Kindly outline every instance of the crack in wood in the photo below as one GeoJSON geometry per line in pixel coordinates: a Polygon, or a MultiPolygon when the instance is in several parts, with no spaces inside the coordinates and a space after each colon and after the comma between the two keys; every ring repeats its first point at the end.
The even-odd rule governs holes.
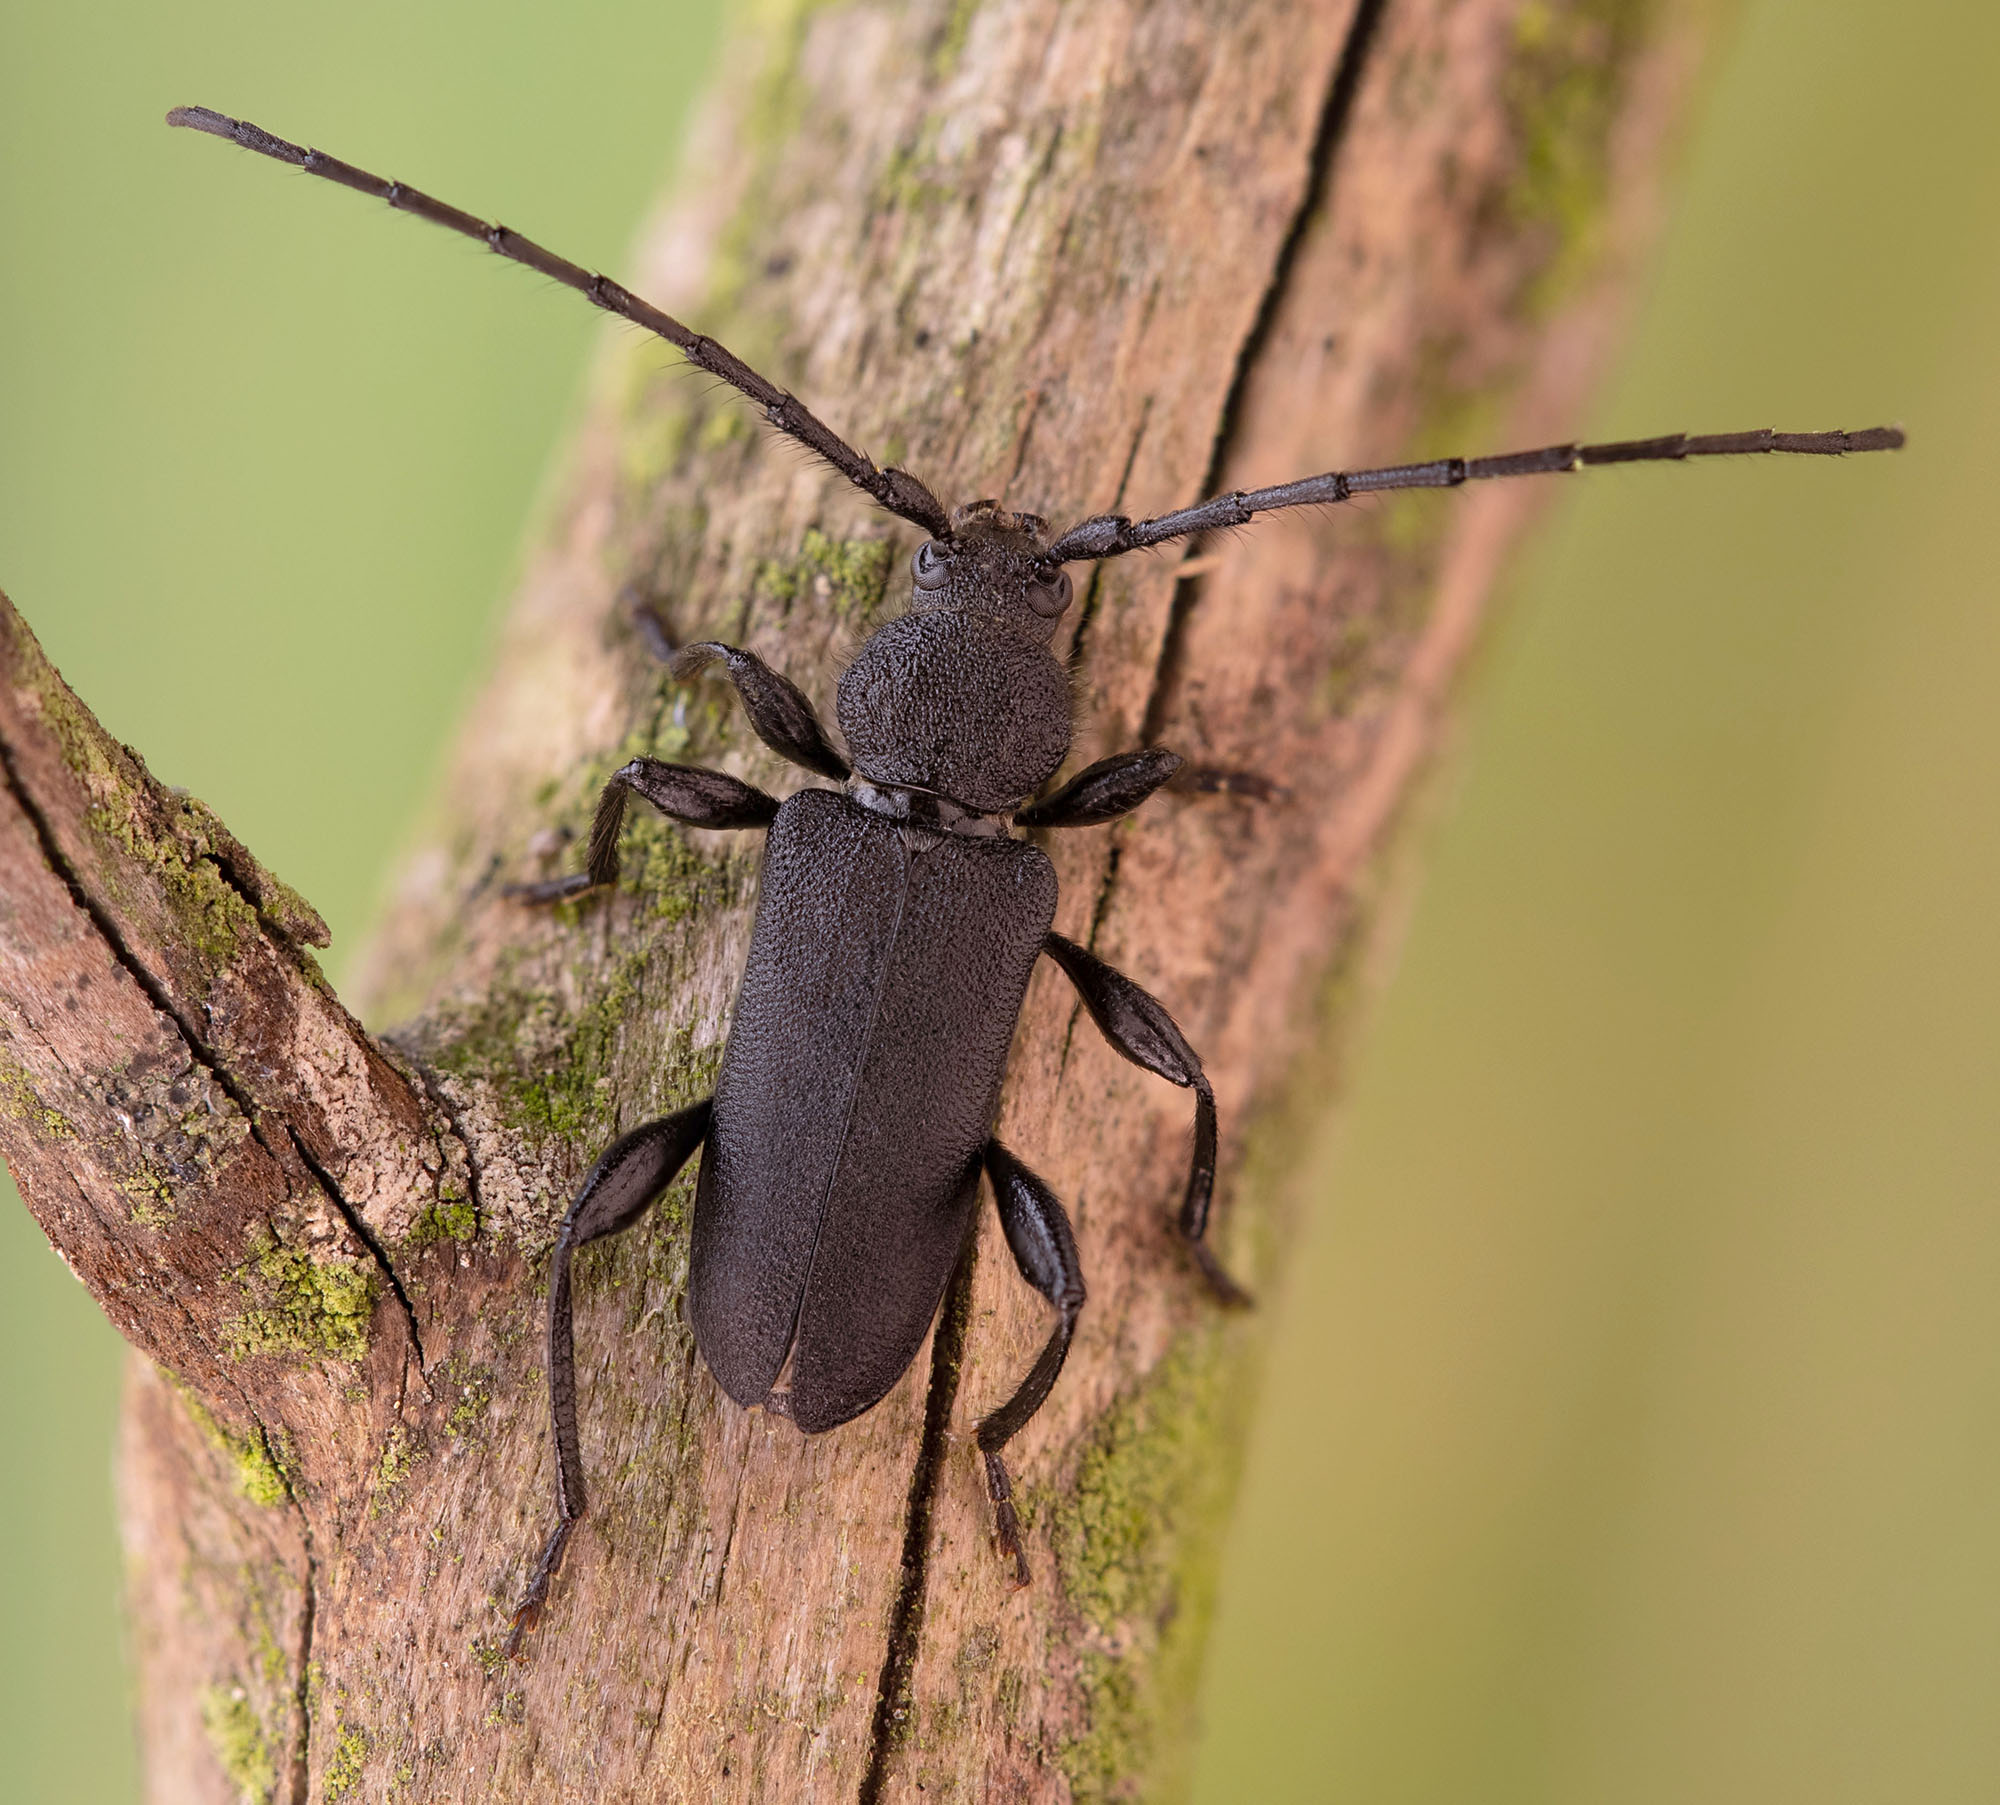
{"type": "MultiPolygon", "coordinates": [[[[268,1135],[258,1105],[176,1003],[168,987],[134,952],[105,906],[88,889],[79,870],[64,851],[48,817],[29,790],[14,751],[0,735],[0,776],[33,830],[45,860],[114,959],[136,983],[156,1011],[172,1025],[191,1058],[209,1074],[242,1115],[250,1134],[282,1171],[286,1163],[268,1135]]],[[[422,1345],[413,1305],[384,1248],[358,1210],[346,1200],[324,1164],[314,1156],[294,1125],[285,1121],[286,1134],[299,1159],[383,1273],[402,1309],[421,1371],[425,1371],[422,1345]]],[[[208,854],[204,859],[252,907],[261,925],[295,961],[300,953],[279,925],[271,921],[227,861],[208,854]]]]}
{"type": "Polygon", "coordinates": [[[317,1603],[317,1566],[309,1525],[304,1522],[304,1511],[294,1498],[295,1507],[299,1509],[306,1550],[295,1693],[297,1722],[290,1779],[291,1805],[308,1805],[310,1793],[310,1737],[311,1727],[310,1678],[317,1603]]]}
{"type": "Polygon", "coordinates": [[[157,1012],[172,1024],[194,1060],[205,1069],[242,1114],[252,1135],[282,1168],[284,1163],[262,1130],[256,1106],[174,1002],[165,984],[154,975],[130,948],[106,909],[88,891],[76,869],[64,852],[47,816],[35,801],[23,779],[12,750],[0,736],[0,773],[35,833],[46,863],[67,889],[75,906],[85,915],[112,956],[140,988],[157,1012]]]}
{"type": "MultiPolygon", "coordinates": [[[[1099,561],[1092,564],[1073,632],[1067,663],[1074,679],[1080,683],[1087,664],[1090,631],[1101,603],[1106,570],[1105,562],[1099,561]]],[[[1139,452],[1151,419],[1155,398],[1149,392],[1141,401],[1138,421],[1126,454],[1115,491],[1107,509],[1114,513],[1121,510],[1139,452]]]]}
{"type": "MultiPolygon", "coordinates": [[[[1306,185],[1276,257],[1254,320],[1239,349],[1199,494],[1216,494],[1239,431],[1248,383],[1268,340],[1310,225],[1325,207],[1332,171],[1388,0],[1360,0],[1349,28],[1320,117],[1309,161],[1306,185]]],[[[1188,620],[1201,599],[1206,574],[1186,575],[1176,584],[1144,717],[1140,744],[1153,744],[1163,727],[1167,708],[1179,681],[1188,620]]],[[[1188,561],[1197,558],[1208,536],[1190,539],[1184,553],[1188,561]]]]}
{"type": "Polygon", "coordinates": [[[465,1126],[462,1113],[433,1070],[404,1045],[390,1039],[384,1042],[410,1066],[424,1095],[444,1118],[453,1138],[457,1140],[465,1156],[469,1197],[475,1216],[476,1232],[484,1232],[488,1225],[484,1202],[482,1161],[472,1136],[465,1126]]]}
{"type": "Polygon", "coordinates": [[[385,1248],[358,1208],[346,1199],[326,1165],[313,1153],[295,1126],[287,1121],[285,1130],[297,1154],[358,1240],[363,1244],[385,1277],[402,1312],[421,1374],[428,1384],[428,1369],[413,1303],[385,1248]]]}
{"type": "Polygon", "coordinates": [[[891,1759],[907,1732],[911,1682],[922,1632],[934,1507],[950,1438],[950,1422],[962,1367],[977,1251],[977,1233],[970,1233],[951,1281],[934,1332],[923,1431],[910,1489],[898,1590],[892,1607],[887,1648],[877,1688],[869,1741],[869,1756],[856,1805],[878,1805],[891,1759]]]}

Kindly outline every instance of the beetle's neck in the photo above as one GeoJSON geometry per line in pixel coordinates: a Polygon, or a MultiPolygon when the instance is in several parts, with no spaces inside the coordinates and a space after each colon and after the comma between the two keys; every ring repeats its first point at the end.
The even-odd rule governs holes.
{"type": "Polygon", "coordinates": [[[847,792],[858,805],[885,817],[967,837],[984,838],[1007,837],[1011,832],[1012,814],[982,813],[968,808],[940,794],[922,789],[874,783],[857,775],[848,779],[847,792]]]}

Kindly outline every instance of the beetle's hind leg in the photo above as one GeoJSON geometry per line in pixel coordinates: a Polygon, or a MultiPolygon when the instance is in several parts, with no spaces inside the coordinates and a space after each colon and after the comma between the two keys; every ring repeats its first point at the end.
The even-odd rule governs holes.
{"type": "Polygon", "coordinates": [[[612,774],[600,796],[589,840],[586,871],[539,883],[507,886],[505,896],[535,905],[561,901],[616,882],[620,870],[619,841],[629,796],[637,795],[673,819],[692,826],[718,830],[767,827],[781,806],[776,798],[726,773],[641,757],[612,774]]]}
{"type": "Polygon", "coordinates": [[[1194,1145],[1178,1225],[1189,1252],[1220,1302],[1238,1307],[1252,1302],[1250,1296],[1222,1266],[1204,1239],[1213,1195],[1217,1150],[1217,1125],[1214,1095],[1199,1058],[1162,1004],[1139,985],[1083,947],[1052,932],[1045,939],[1044,950],[1067,973],[1107,1042],[1127,1059],[1196,1094],[1194,1145]]]}
{"type": "Polygon", "coordinates": [[[572,1529],[587,1508],[577,1423],[571,1264],[576,1249],[629,1228],[666,1188],[707,1137],[712,1104],[706,1100],[630,1132],[608,1148],[588,1174],[562,1225],[551,1259],[548,1292],[547,1359],[558,1517],[513,1620],[505,1651],[512,1657],[540,1617],[572,1529]]]}
{"type": "Polygon", "coordinates": [[[984,1163],[994,1191],[1002,1226],[1021,1276],[1056,1307],[1060,1318],[1036,1362],[1011,1399],[979,1422],[976,1433],[996,1518],[996,1537],[1001,1553],[1014,1564],[1016,1587],[1028,1585],[1030,1577],[1012,1498],[1010,1477],[1000,1451],[1043,1405],[1064,1364],[1086,1294],[1072,1229],[1063,1207],[1049,1186],[995,1139],[985,1148],[984,1163]]]}

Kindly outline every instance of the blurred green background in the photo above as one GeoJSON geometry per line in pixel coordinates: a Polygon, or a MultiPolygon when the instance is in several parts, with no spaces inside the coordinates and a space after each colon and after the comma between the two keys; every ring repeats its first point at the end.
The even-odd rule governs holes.
{"type": "MultiPolygon", "coordinates": [[[[1317,1159],[1314,1214],[1277,1316],[1273,1375],[1225,1577],[1197,1796],[1222,1801],[1989,1800],[2000,1786],[2000,605],[2000,539],[1987,471],[2000,440],[2000,13],[1967,0],[1750,0],[1707,89],[1640,325],[1594,416],[1603,432],[1907,422],[1912,450],[1861,464],[1604,472],[1564,486],[1473,678],[1451,786],[1422,829],[1420,902],[1317,1159]]],[[[270,8],[203,0],[85,9],[0,2],[0,577],[78,689],[168,780],[194,789],[329,918],[337,972],[458,711],[597,328],[586,308],[480,253],[158,123],[170,103],[216,104],[415,181],[616,270],[714,48],[716,4],[270,8]]],[[[10,1195],[0,1199],[0,1791],[23,1802],[133,1799],[109,1474],[119,1347],[10,1195]]]]}

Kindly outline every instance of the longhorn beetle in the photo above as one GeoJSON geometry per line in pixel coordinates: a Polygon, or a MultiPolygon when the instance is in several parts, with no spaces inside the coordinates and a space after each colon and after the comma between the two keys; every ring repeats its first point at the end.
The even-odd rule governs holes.
{"type": "Polygon", "coordinates": [[[612,774],[596,807],[584,873],[514,891],[546,903],[614,883],[629,796],[697,828],[768,830],[753,936],[713,1097],[625,1134],[597,1159],[565,1217],[550,1261],[547,1350],[558,1517],[514,1620],[510,1652],[537,1620],[586,1497],[577,1430],[570,1263],[578,1247],[629,1228],[699,1151],[687,1308],[698,1348],[731,1399],[786,1414],[807,1434],[831,1429],[869,1410],[901,1378],[931,1325],[970,1230],[983,1171],[1021,1276],[1057,1309],[1058,1323],[1017,1392],[976,1427],[1001,1549],[1022,1585],[1029,1579],[1002,1449],[1042,1405],[1060,1372],[1086,1295],[1070,1222],[1052,1188],[991,1135],[1005,1062],[1034,962],[1045,954],[1062,969],[1116,1051],[1195,1095],[1194,1148],[1177,1226],[1215,1295],[1247,1302],[1204,1243],[1216,1164],[1216,1103],[1199,1059],[1160,1001],[1082,946],[1052,931],[1057,883],[1045,853],[1009,829],[1094,826],[1130,813],[1182,768],[1176,753],[1152,746],[1100,759],[1043,801],[1029,802],[1067,757],[1073,713],[1067,673],[1049,646],[1073,593],[1066,568],[1249,522],[1257,514],[1377,493],[1648,461],[1773,453],[1832,455],[1900,448],[1902,431],[1681,435],[1337,472],[1215,497],[1149,520],[1096,514],[1062,531],[984,500],[951,511],[910,472],[878,465],[730,352],[607,279],[428,195],[204,108],[178,107],[166,116],[465,235],[667,340],[888,511],[922,528],[910,611],[873,632],[839,681],[835,714],[848,752],[836,750],[803,691],[746,650],[710,642],[668,651],[679,677],[720,660],[759,739],[784,758],[842,787],[801,789],[783,802],[727,774],[641,757],[612,774]]]}

